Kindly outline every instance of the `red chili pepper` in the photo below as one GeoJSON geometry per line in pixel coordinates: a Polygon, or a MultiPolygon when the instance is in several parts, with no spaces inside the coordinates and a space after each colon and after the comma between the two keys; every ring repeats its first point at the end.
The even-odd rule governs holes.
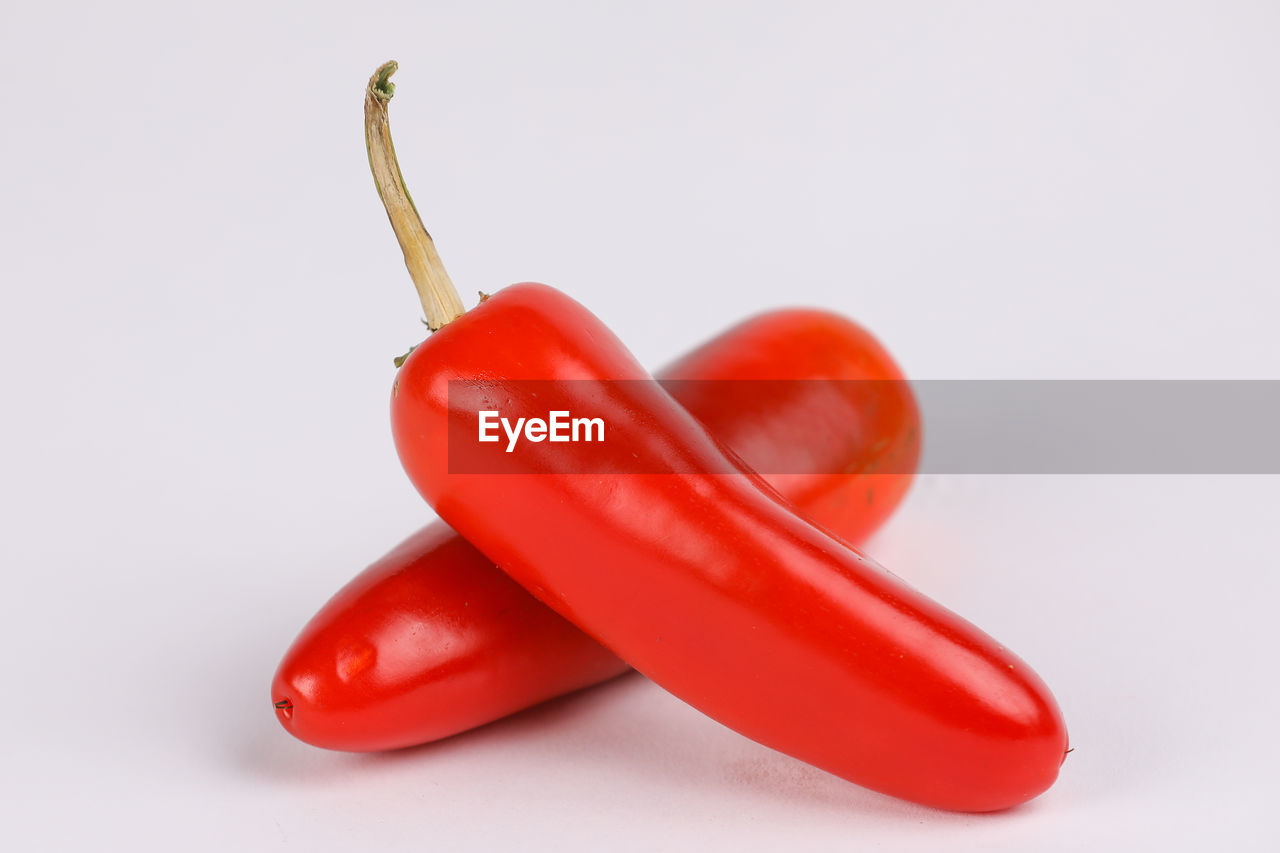
{"type": "MultiPolygon", "coordinates": [[[[538,601],[440,521],[423,528],[348,584],[306,625],[281,662],[272,687],[279,719],[292,734],[316,746],[353,751],[385,750],[427,742],[478,726],[545,700],[611,678],[627,669],[626,664],[538,601]]],[[[886,350],[860,326],[831,313],[807,310],[775,311],[743,322],[670,366],[661,376],[678,380],[803,380],[789,383],[751,383],[749,400],[715,393],[720,384],[674,382],[672,396],[752,466],[767,471],[797,471],[766,478],[810,518],[852,541],[860,540],[886,520],[910,484],[911,475],[873,472],[912,472],[919,455],[918,412],[909,388],[886,350]],[[870,401],[830,394],[831,387],[807,380],[866,380],[870,401]]]]}
{"type": "Polygon", "coordinates": [[[998,810],[1024,802],[1052,785],[1068,747],[1063,719],[1047,687],[1022,661],[972,625],[914,590],[864,556],[802,519],[650,379],[624,346],[586,308],[547,286],[527,284],[508,287],[465,314],[404,189],[391,147],[386,112],[391,64],[372,78],[366,98],[366,123],[374,175],[436,333],[411,353],[399,372],[392,398],[393,432],[402,463],[417,488],[444,519],[528,590],[664,688],[748,737],[875,790],[933,806],[968,811],[998,810]],[[450,400],[451,379],[488,400],[506,398],[517,412],[563,410],[600,416],[616,430],[601,457],[616,464],[617,473],[566,474],[566,447],[528,442],[513,474],[456,473],[450,470],[450,424],[478,422],[475,394],[450,400]],[[552,393],[532,401],[522,382],[558,381],[552,393]]]}

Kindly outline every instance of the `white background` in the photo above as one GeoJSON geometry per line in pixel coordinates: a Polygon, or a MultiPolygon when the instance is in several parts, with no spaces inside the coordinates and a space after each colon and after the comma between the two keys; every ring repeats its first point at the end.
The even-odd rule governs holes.
{"type": "Polygon", "coordinates": [[[524,279],[551,282],[590,306],[653,366],[749,313],[781,304],[825,305],[869,324],[915,378],[1280,378],[1280,168],[1280,13],[1274,3],[351,3],[7,3],[0,14],[0,279],[3,283],[3,567],[3,827],[18,848],[124,846],[139,849],[742,849],[1015,850],[1267,848],[1276,843],[1277,551],[1280,481],[1273,477],[925,477],[868,551],[1020,652],[1056,691],[1076,745],[1055,788],[1028,806],[997,816],[948,815],[869,793],[742,739],[636,676],[431,747],[367,757],[322,752],[290,739],[274,721],[267,684],[281,652],[312,612],[351,575],[430,516],[398,468],[386,420],[393,358],[422,336],[418,306],[367,171],[360,124],[362,86],[383,59],[402,62],[392,119],[408,183],[464,296],[524,279]]]}

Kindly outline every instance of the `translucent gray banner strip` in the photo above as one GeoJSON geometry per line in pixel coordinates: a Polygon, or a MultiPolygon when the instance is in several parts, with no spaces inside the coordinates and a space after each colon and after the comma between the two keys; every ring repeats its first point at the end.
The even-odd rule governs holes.
{"type": "Polygon", "coordinates": [[[1004,381],[919,381],[910,383],[920,405],[924,427],[924,450],[920,471],[932,473],[1156,474],[1280,474],[1280,380],[1008,380],[1004,381]]]}
{"type": "Polygon", "coordinates": [[[568,381],[453,380],[450,384],[449,466],[454,473],[725,473],[701,468],[724,463],[722,456],[690,456],[656,436],[646,413],[670,394],[761,474],[1043,474],[1280,474],[1280,380],[713,380],[568,381]],[[487,439],[479,417],[547,418],[554,409],[574,418],[602,418],[599,439],[577,444],[547,436],[547,423],[538,436],[511,442],[491,423],[487,439]],[[923,428],[913,429],[918,406],[923,428]]]}

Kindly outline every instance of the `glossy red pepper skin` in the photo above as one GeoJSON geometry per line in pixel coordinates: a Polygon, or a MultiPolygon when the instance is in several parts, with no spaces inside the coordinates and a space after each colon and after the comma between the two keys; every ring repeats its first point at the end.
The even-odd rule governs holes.
{"type": "MultiPolygon", "coordinates": [[[[281,724],[298,738],[321,747],[353,751],[383,750],[420,744],[478,726],[550,698],[614,677],[627,669],[626,664],[533,597],[441,521],[414,534],[348,584],[312,618],[284,656],[271,690],[281,724]]],[[[879,342],[857,324],[829,312],[796,309],[769,312],[741,323],[671,365],[660,377],[679,380],[872,380],[873,400],[837,397],[810,383],[752,386],[750,397],[726,400],[712,385],[674,382],[672,395],[749,464],[767,470],[792,471],[766,478],[802,512],[851,541],[859,541],[885,521],[907,489],[920,452],[918,409],[898,367],[879,342]]]]}
{"type": "MultiPolygon", "coordinates": [[[[397,450],[412,481],[441,517],[531,592],[664,688],[748,737],[872,789],[935,807],[968,811],[1000,810],[1028,800],[1052,785],[1068,746],[1064,720],[1047,687],[1027,665],[990,637],[797,515],[755,475],[714,473],[565,475],[561,446],[534,444],[525,458],[526,474],[451,474],[447,444],[450,419],[475,420],[475,411],[450,405],[449,380],[498,380],[518,399],[520,380],[644,380],[648,376],[617,338],[584,307],[549,287],[527,284],[506,288],[431,336],[403,364],[393,390],[392,421],[397,450]]],[[[645,423],[644,434],[616,447],[621,469],[726,471],[736,466],[693,417],[650,382],[612,383],[608,398],[573,399],[574,390],[595,384],[566,382],[560,399],[540,401],[550,408],[603,415],[607,424],[645,423]]]]}

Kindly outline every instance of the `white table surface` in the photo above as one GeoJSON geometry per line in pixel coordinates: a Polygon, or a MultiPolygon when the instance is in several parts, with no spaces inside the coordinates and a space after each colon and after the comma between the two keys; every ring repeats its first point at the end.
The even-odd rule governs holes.
{"type": "Polygon", "coordinates": [[[1276,849],[1278,527],[1280,476],[925,476],[868,552],[1020,652],[1056,691],[1076,746],[1056,786],[1028,806],[997,816],[948,815],[869,793],[739,737],[636,675],[433,746],[378,757],[325,753],[292,740],[274,721],[267,684],[284,646],[329,593],[430,515],[398,469],[386,422],[392,358],[421,336],[416,301],[366,171],[359,107],[366,76],[387,57],[402,62],[392,120],[408,183],[464,296],[530,278],[555,284],[590,306],[654,366],[740,317],[779,304],[825,305],[869,324],[915,378],[1280,378],[1280,112],[1280,11],[1271,3],[823,4],[402,4],[226,3],[7,4],[0,22],[0,264],[5,437],[0,453],[5,593],[0,599],[5,747],[0,821],[18,849],[208,849],[889,850],[1276,849]]]}

